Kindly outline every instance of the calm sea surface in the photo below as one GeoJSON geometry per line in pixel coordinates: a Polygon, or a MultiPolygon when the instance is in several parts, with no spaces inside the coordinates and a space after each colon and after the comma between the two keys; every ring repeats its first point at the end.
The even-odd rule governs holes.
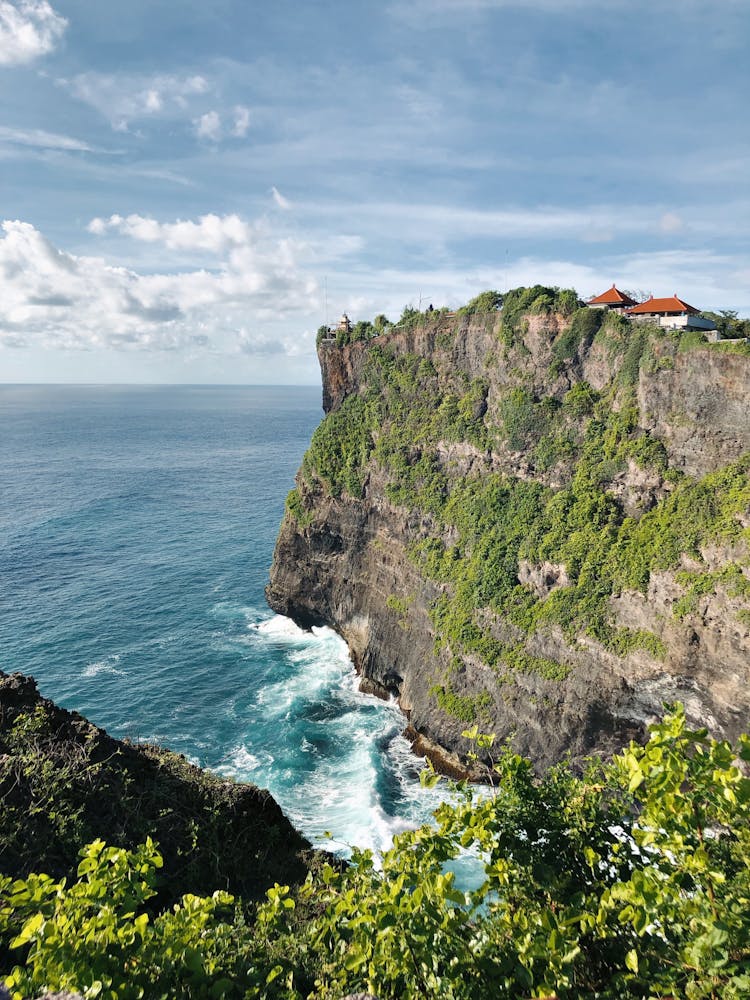
{"type": "Polygon", "coordinates": [[[44,695],[82,713],[117,736],[162,743],[202,765],[269,788],[298,827],[318,845],[331,830],[336,849],[351,844],[383,848],[395,830],[423,821],[436,799],[417,785],[418,764],[401,735],[403,720],[396,708],[358,693],[344,643],[328,629],[305,633],[266,607],[263,592],[286,496],[313,430],[322,416],[318,387],[120,387],[0,386],[0,669],[34,674],[44,695]]]}

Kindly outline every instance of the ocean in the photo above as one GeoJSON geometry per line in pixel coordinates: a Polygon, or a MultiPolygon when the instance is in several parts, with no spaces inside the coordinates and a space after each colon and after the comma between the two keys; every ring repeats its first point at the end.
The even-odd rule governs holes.
{"type": "Polygon", "coordinates": [[[332,630],[303,631],[265,606],[264,589],[286,497],[307,444],[322,415],[318,387],[254,387],[0,386],[0,669],[34,675],[42,693],[119,737],[162,744],[217,772],[268,788],[293,822],[314,844],[346,854],[351,845],[384,850],[395,832],[426,820],[439,799],[418,785],[421,764],[402,735],[404,721],[397,706],[360,694],[345,644],[332,630]]]}

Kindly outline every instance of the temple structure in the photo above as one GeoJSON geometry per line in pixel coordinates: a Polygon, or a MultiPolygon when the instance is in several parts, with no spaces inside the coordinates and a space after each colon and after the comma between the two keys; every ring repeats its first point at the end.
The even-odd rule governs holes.
{"type": "Polygon", "coordinates": [[[680,299],[675,293],[672,297],[658,298],[651,297],[647,300],[628,309],[625,315],[636,320],[647,320],[658,323],[661,327],[668,329],[689,328],[687,329],[711,330],[715,329],[715,324],[710,320],[704,318],[699,315],[699,310],[680,299]]]}
{"type": "Polygon", "coordinates": [[[620,313],[624,313],[629,307],[636,305],[636,301],[628,295],[616,288],[614,282],[612,287],[605,292],[599,295],[594,297],[587,302],[588,306],[594,308],[603,308],[620,313]]]}

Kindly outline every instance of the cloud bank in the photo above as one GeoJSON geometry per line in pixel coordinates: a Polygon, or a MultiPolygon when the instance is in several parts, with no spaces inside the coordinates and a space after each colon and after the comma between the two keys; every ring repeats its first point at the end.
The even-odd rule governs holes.
{"type": "Polygon", "coordinates": [[[68,24],[67,20],[56,12],[46,0],[0,0],[0,65],[10,66],[28,63],[52,51],[61,39],[68,24]]]}
{"type": "Polygon", "coordinates": [[[119,348],[158,351],[202,348],[228,353],[298,353],[298,345],[283,338],[276,342],[269,341],[268,329],[273,320],[301,310],[308,311],[317,303],[317,286],[300,267],[306,247],[287,238],[278,238],[261,224],[250,223],[237,216],[205,216],[195,221],[163,223],[145,216],[114,217],[92,220],[89,231],[101,237],[113,231],[138,241],[161,244],[172,267],[164,272],[147,274],[112,264],[98,256],[78,256],[55,247],[35,226],[23,221],[4,221],[0,241],[0,341],[9,347],[35,346],[69,349],[119,348]],[[169,259],[169,252],[199,252],[206,256],[207,265],[193,270],[180,270],[178,259],[169,259]],[[247,332],[248,322],[259,328],[257,336],[247,332]]]}

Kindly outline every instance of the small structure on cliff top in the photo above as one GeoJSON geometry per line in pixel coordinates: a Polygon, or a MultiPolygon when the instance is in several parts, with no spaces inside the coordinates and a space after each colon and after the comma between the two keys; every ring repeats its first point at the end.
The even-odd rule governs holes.
{"type": "Polygon", "coordinates": [[[346,332],[351,332],[351,322],[347,314],[344,312],[339,322],[337,327],[337,331],[346,332]]]}
{"type": "Polygon", "coordinates": [[[635,320],[647,320],[658,323],[664,329],[676,329],[680,328],[704,330],[715,330],[714,322],[699,315],[699,311],[679,298],[676,294],[671,297],[659,298],[651,297],[647,300],[627,310],[626,315],[635,320]]]}
{"type": "Polygon", "coordinates": [[[627,294],[616,288],[614,282],[612,287],[605,292],[590,299],[587,304],[592,308],[602,308],[623,314],[629,307],[636,305],[636,301],[627,294]]]}
{"type": "Polygon", "coordinates": [[[607,291],[590,299],[587,304],[591,308],[599,308],[614,311],[630,319],[655,322],[664,329],[693,329],[711,331],[716,330],[715,323],[699,315],[699,310],[680,299],[676,294],[671,297],[655,298],[651,295],[648,300],[638,303],[626,293],[619,290],[614,284],[607,291]]]}

